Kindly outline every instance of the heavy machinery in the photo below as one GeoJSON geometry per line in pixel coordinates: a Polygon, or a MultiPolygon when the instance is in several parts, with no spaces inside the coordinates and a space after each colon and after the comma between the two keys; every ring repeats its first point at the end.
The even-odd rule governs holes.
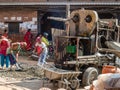
{"type": "Polygon", "coordinates": [[[101,73],[101,70],[104,65],[116,65],[116,57],[120,57],[120,53],[119,35],[119,31],[118,20],[116,19],[99,19],[97,12],[93,10],[83,10],[79,9],[81,10],[75,10],[71,12],[70,17],[71,18],[66,19],[54,17],[48,17],[48,19],[56,20],[60,21],[67,22],[70,29],[68,30],[59,30],[53,29],[53,39],[54,51],[55,57],[54,55],[55,65],[58,69],[59,68],[66,70],[71,70],[78,71],[82,72],[79,77],[82,83],[82,85],[89,85],[93,82],[92,81],[96,79],[99,73],[101,73]],[[56,35],[55,33],[56,31],[56,35]]]}

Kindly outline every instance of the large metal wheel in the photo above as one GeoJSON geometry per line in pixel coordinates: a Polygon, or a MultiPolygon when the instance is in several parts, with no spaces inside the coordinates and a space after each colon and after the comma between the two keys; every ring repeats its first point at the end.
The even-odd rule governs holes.
{"type": "Polygon", "coordinates": [[[73,90],[77,90],[75,89],[79,88],[80,84],[80,82],[76,80],[73,80],[69,82],[71,83],[70,86],[73,90]]]}
{"type": "Polygon", "coordinates": [[[60,81],[58,83],[58,87],[61,88],[67,89],[68,90],[72,90],[70,86],[68,86],[60,81]]]}
{"type": "Polygon", "coordinates": [[[97,79],[98,74],[98,70],[97,69],[93,67],[88,67],[90,68],[87,68],[83,74],[82,79],[82,83],[84,86],[88,86],[88,85],[92,84],[92,82],[96,79],[97,79]]]}

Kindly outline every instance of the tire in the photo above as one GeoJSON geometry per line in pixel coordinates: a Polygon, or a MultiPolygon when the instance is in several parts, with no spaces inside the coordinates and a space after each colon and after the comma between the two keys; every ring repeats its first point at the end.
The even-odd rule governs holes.
{"type": "Polygon", "coordinates": [[[76,80],[73,80],[69,82],[71,83],[70,86],[72,89],[73,90],[75,90],[79,88],[80,84],[80,82],[76,80]]]}
{"type": "Polygon", "coordinates": [[[92,84],[92,82],[96,79],[97,79],[98,74],[98,70],[97,69],[93,67],[88,67],[90,68],[87,68],[83,74],[82,79],[82,85],[87,86],[91,84],[92,84]]]}

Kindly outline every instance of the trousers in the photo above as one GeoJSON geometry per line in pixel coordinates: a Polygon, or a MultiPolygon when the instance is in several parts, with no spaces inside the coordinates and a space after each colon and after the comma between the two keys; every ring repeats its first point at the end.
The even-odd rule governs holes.
{"type": "Polygon", "coordinates": [[[40,55],[39,59],[38,60],[38,64],[44,64],[46,61],[46,59],[48,52],[42,52],[40,55]]]}
{"type": "Polygon", "coordinates": [[[4,63],[6,63],[6,68],[8,68],[10,63],[9,61],[9,57],[2,54],[0,54],[1,60],[1,67],[4,67],[4,63]]]}

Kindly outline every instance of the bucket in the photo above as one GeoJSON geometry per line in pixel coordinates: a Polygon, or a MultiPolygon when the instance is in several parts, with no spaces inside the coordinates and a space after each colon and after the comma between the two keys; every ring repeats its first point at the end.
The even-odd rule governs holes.
{"type": "Polygon", "coordinates": [[[70,46],[70,45],[66,47],[66,52],[69,53],[76,53],[76,46],[70,46]]]}
{"type": "Polygon", "coordinates": [[[115,73],[117,69],[115,66],[106,65],[108,66],[103,66],[102,73],[102,74],[109,73],[115,73]]]}
{"type": "Polygon", "coordinates": [[[36,47],[37,51],[37,55],[39,56],[40,55],[42,51],[42,47],[40,46],[38,46],[36,47]]]}

